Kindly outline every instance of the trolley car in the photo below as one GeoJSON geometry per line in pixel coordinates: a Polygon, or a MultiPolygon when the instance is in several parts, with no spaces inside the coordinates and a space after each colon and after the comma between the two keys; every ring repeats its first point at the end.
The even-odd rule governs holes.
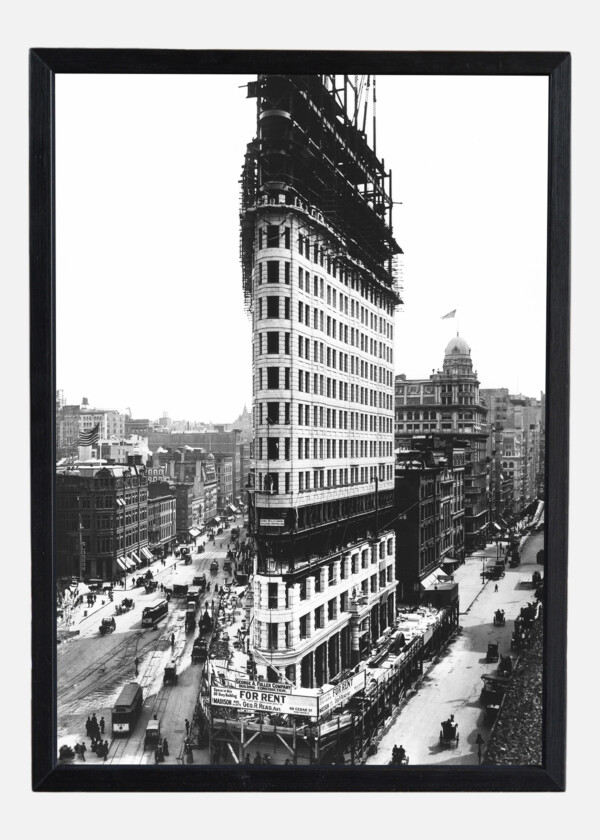
{"type": "Polygon", "coordinates": [[[112,710],[112,730],[113,736],[124,735],[129,736],[134,729],[141,712],[143,705],[143,692],[141,687],[138,683],[132,682],[124,687],[115,704],[112,710]]]}
{"type": "Polygon", "coordinates": [[[145,608],[142,613],[142,627],[155,627],[158,622],[168,614],[168,603],[166,599],[161,599],[153,605],[145,608]]]}

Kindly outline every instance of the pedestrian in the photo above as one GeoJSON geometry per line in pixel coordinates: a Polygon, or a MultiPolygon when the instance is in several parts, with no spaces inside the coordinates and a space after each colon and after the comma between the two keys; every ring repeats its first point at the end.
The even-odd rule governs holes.
{"type": "Polygon", "coordinates": [[[168,743],[166,738],[164,738],[162,744],[162,748],[164,756],[169,756],[169,752],[168,743]]]}
{"type": "Polygon", "coordinates": [[[251,753],[247,753],[246,756],[245,760],[245,764],[251,764],[252,762],[250,754],[251,753]]]}
{"type": "Polygon", "coordinates": [[[139,659],[140,658],[136,657],[135,662],[135,673],[136,677],[138,676],[139,672],[139,659]]]}
{"type": "Polygon", "coordinates": [[[210,580],[207,584],[206,588],[206,592],[209,593],[210,591],[210,586],[211,588],[210,580]]]}
{"type": "Polygon", "coordinates": [[[271,765],[271,760],[269,755],[265,753],[263,756],[263,758],[262,763],[266,765],[271,765]]]}
{"type": "Polygon", "coordinates": [[[92,734],[97,735],[99,730],[97,718],[95,713],[93,713],[91,721],[92,725],[92,734]]]}
{"type": "Polygon", "coordinates": [[[175,637],[174,633],[171,633],[170,641],[172,650],[174,647],[175,641],[175,637]]]}
{"type": "Polygon", "coordinates": [[[89,715],[88,717],[85,726],[88,739],[91,735],[91,719],[89,715]]]}
{"type": "Polygon", "coordinates": [[[255,765],[262,764],[262,759],[259,751],[257,751],[254,758],[253,763],[255,765]]]}
{"type": "Polygon", "coordinates": [[[185,722],[186,736],[189,736],[190,728],[190,724],[188,719],[185,719],[185,722]]]}
{"type": "Polygon", "coordinates": [[[86,761],[85,756],[86,749],[85,742],[82,742],[81,746],[80,747],[80,751],[81,757],[84,762],[86,761]]]}
{"type": "Polygon", "coordinates": [[[498,585],[496,582],[494,591],[497,593],[498,591],[498,585]]]}
{"type": "Polygon", "coordinates": [[[101,717],[100,722],[100,730],[101,734],[104,734],[105,730],[105,721],[104,717],[101,717]]]}
{"type": "Polygon", "coordinates": [[[159,749],[158,745],[155,749],[154,755],[155,757],[155,764],[158,764],[159,762],[159,749]]]}

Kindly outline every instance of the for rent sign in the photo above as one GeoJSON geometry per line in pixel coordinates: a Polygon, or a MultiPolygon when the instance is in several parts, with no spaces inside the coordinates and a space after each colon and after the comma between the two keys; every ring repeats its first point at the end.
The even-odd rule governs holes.
{"type": "Polygon", "coordinates": [[[334,686],[324,691],[319,698],[319,717],[323,716],[336,707],[350,699],[357,692],[364,689],[366,684],[366,670],[363,670],[358,673],[334,686]]]}
{"type": "Polygon", "coordinates": [[[223,686],[211,686],[211,704],[225,707],[265,713],[317,717],[318,711],[318,703],[317,696],[287,693],[286,691],[276,691],[250,688],[246,689],[223,686]]]}

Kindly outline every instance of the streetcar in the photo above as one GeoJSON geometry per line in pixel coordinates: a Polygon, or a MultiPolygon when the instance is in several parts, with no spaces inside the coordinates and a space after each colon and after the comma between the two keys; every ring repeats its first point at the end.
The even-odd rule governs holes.
{"type": "Polygon", "coordinates": [[[168,600],[162,599],[150,606],[145,608],[142,613],[142,627],[153,627],[168,614],[168,600]]]}
{"type": "Polygon", "coordinates": [[[112,710],[112,729],[113,737],[122,735],[129,736],[134,729],[141,712],[143,705],[143,692],[141,686],[137,683],[131,682],[123,688],[112,710]]]}

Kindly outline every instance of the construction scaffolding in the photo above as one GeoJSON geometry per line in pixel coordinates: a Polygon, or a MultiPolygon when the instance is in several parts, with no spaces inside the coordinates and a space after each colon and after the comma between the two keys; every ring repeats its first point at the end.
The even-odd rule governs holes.
{"type": "MultiPolygon", "coordinates": [[[[396,296],[396,302],[401,303],[397,271],[392,259],[402,252],[392,234],[392,174],[378,158],[369,144],[365,130],[369,91],[376,88],[370,77],[328,76],[324,75],[262,75],[248,86],[248,96],[257,98],[257,136],[247,147],[241,181],[241,229],[240,250],[246,307],[250,309],[252,301],[252,275],[254,260],[255,215],[258,208],[264,211],[271,207],[278,212],[288,209],[305,215],[315,231],[320,231],[325,255],[338,258],[350,268],[364,274],[370,284],[375,280],[396,296]]],[[[373,97],[373,143],[376,136],[375,97],[373,97]]]]}

